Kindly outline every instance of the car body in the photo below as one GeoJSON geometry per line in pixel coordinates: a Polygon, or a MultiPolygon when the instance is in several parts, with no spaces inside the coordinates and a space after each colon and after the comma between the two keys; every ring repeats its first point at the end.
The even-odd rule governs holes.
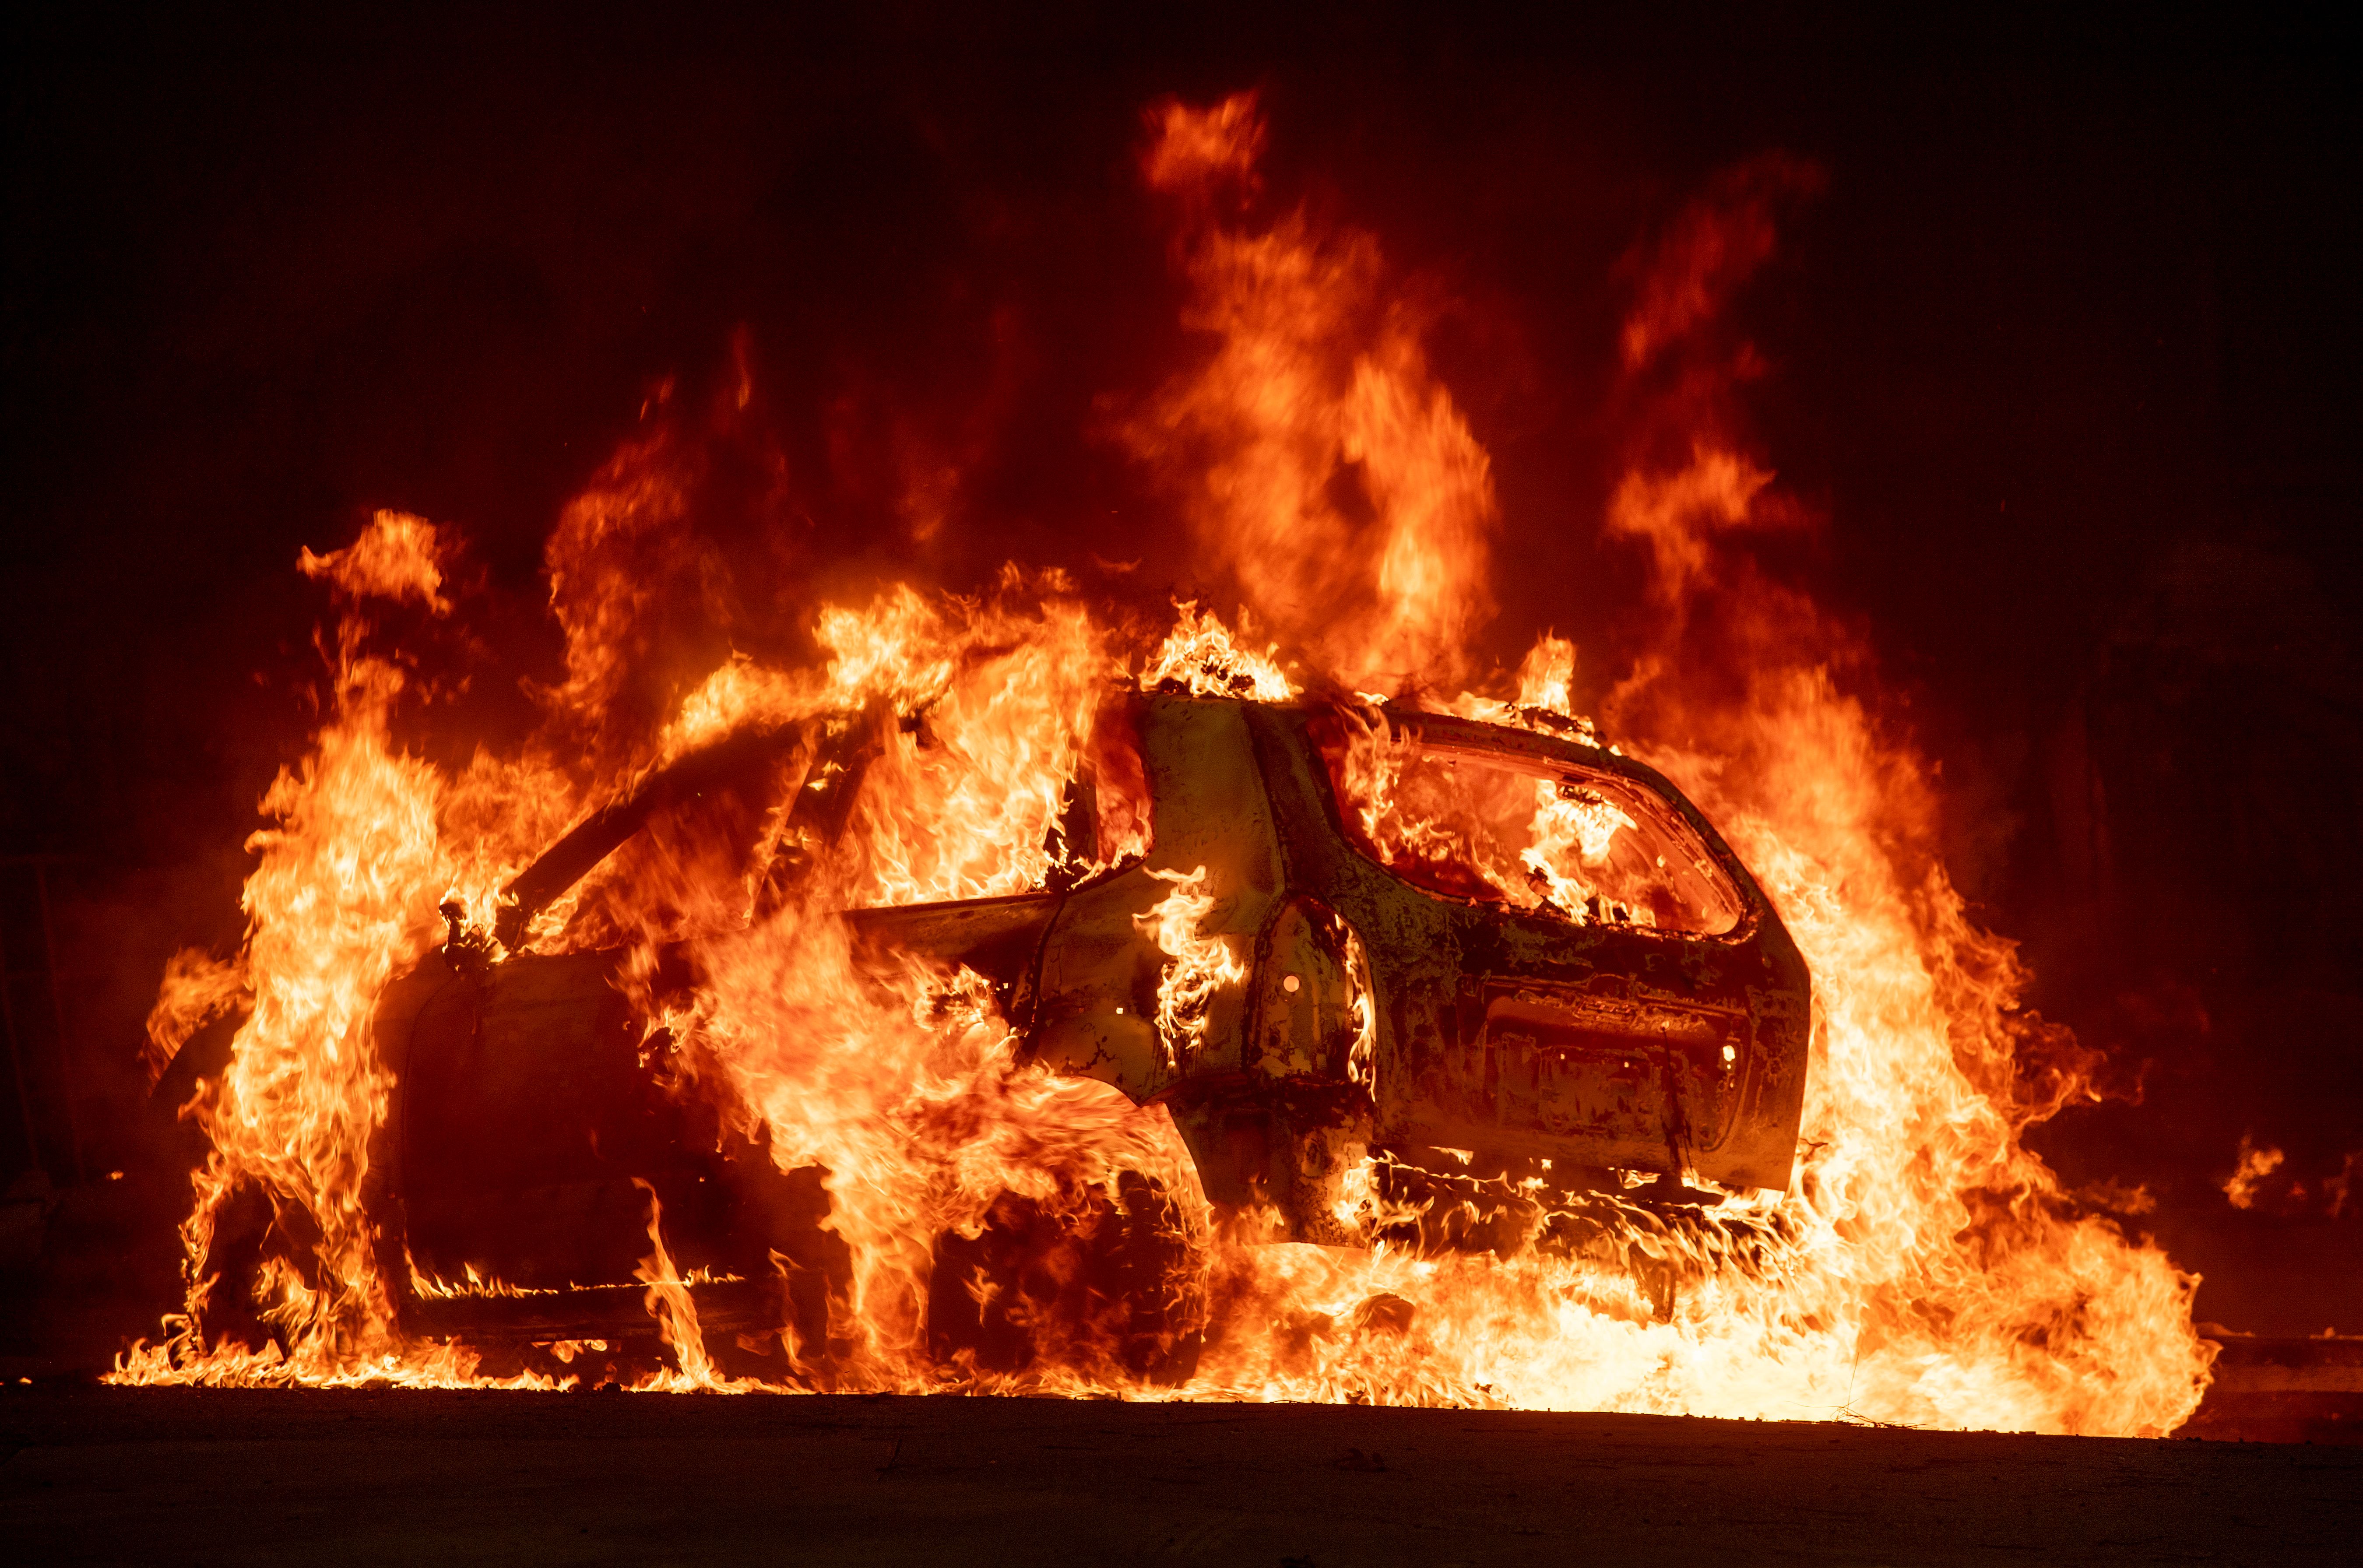
{"type": "MultiPolygon", "coordinates": [[[[1393,707],[1257,702],[1165,692],[1122,704],[1154,831],[1145,853],[1066,885],[1001,898],[844,911],[860,951],[966,967],[991,981],[1026,1061],[1168,1107],[1216,1208],[1261,1216],[1271,1237],[1337,1244],[1358,1241],[1344,1185],[1367,1153],[1406,1170],[1442,1168],[1530,1190],[1630,1192],[1651,1173],[1671,1195],[1691,1173],[1733,1188],[1784,1188],[1790,1181],[1808,1055],[1809,983],[1803,959],[1752,877],[1698,810],[1653,769],[1575,738],[1393,707]],[[1341,781],[1339,756],[1355,745],[1397,748],[1446,792],[1480,786],[1615,823],[1658,906],[1594,897],[1587,907],[1388,860],[1341,781]],[[1195,939],[1219,943],[1231,967],[1176,1039],[1158,911],[1183,885],[1198,895],[1195,939]]],[[[667,1240],[708,1325],[821,1324],[820,1298],[841,1260],[817,1172],[785,1172],[710,1106],[668,1089],[616,978],[618,952],[487,956],[456,940],[389,986],[376,1018],[378,1049],[395,1083],[369,1194],[401,1318],[415,1331],[544,1338],[647,1330],[634,1264],[648,1249],[648,1194],[661,1195],[667,1240]]],[[[667,803],[722,787],[764,743],[744,740],[690,759],[565,838],[514,884],[516,907],[528,913],[562,893],[667,803]]]]}

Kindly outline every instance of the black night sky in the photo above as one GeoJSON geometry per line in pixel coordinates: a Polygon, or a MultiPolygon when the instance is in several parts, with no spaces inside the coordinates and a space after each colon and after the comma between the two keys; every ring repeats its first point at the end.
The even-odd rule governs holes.
{"type": "MultiPolygon", "coordinates": [[[[1753,446],[1819,524],[1768,564],[1865,628],[1907,721],[1944,769],[1953,872],[1991,925],[2025,939],[2042,1009],[2104,1049],[2138,1101],[2070,1111],[2037,1140],[2071,1181],[2147,1184],[2158,1237],[2206,1280],[2199,1315],[2265,1332],[2363,1331],[2363,1195],[2335,1184],[2363,1146],[2363,683],[2357,683],[2357,525],[2363,525],[2363,209],[2355,72],[2333,37],[2191,11],[1941,25],[1651,7],[1651,21],[1452,22],[1390,7],[1040,7],[1016,21],[890,5],[685,21],[666,9],[507,8],[500,18],[73,11],[10,23],[0,854],[49,856],[76,1135],[90,1170],[168,1159],[139,1106],[138,1028],[167,951],[237,940],[240,842],[271,773],[302,744],[320,600],[292,566],[391,506],[454,525],[468,539],[477,632],[512,676],[556,655],[536,596],[541,538],[665,378],[700,398],[745,354],[789,490],[710,521],[725,545],[773,524],[804,531],[843,577],[885,570],[957,587],[1001,562],[1142,557],[1144,576],[1188,586],[1182,536],[1105,430],[1108,402],[1154,389],[1189,353],[1161,229],[1131,164],[1146,103],[1260,86],[1272,124],[1271,191],[1377,234],[1392,263],[1454,299],[1432,343],[1437,365],[1494,460],[1503,509],[1499,653],[1551,624],[1608,660],[1637,604],[1639,562],[1593,537],[1620,456],[1607,398],[1634,249],[1724,167],[1775,149],[1817,163],[1827,186],[1785,213],[1781,250],[1736,307],[1767,370],[1746,392],[1753,446]],[[2258,1207],[2235,1211],[2220,1191],[2244,1134],[2289,1156],[2258,1207]],[[933,538],[908,525],[913,462],[945,472],[933,538]]],[[[56,1074],[36,1063],[43,1162],[70,1180],[56,1074]]],[[[14,972],[39,935],[15,862],[0,921],[14,972]]],[[[12,1104],[0,1178],[31,1163],[12,1104]]]]}

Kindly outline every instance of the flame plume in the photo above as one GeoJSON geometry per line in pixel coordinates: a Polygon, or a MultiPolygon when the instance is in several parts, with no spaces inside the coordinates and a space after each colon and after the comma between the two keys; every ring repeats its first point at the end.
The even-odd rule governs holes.
{"type": "Polygon", "coordinates": [[[1239,95],[1203,112],[1163,105],[1143,164],[1153,185],[1182,201],[1182,257],[1197,295],[1184,322],[1213,335],[1218,347],[1200,371],[1175,383],[1130,432],[1135,449],[1176,482],[1200,536],[1225,560],[1267,622],[1349,688],[1386,691],[1459,677],[1472,635],[1491,614],[1490,545],[1497,516],[1488,457],[1425,361],[1418,311],[1384,295],[1379,250],[1365,234],[1318,235],[1300,212],[1259,233],[1215,221],[1216,194],[1251,171],[1265,133],[1251,95],[1239,95]]]}

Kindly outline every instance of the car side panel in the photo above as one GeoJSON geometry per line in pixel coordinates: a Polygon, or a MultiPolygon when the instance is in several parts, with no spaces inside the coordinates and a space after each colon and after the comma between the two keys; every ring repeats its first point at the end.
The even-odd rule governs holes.
{"type": "MultiPolygon", "coordinates": [[[[1681,810],[1740,887],[1749,912],[1728,936],[1692,937],[1622,925],[1573,925],[1547,916],[1440,897],[1403,883],[1354,849],[1344,833],[1318,753],[1299,711],[1268,707],[1249,712],[1292,886],[1326,898],[1368,943],[1378,1006],[1376,1134],[1382,1142],[1465,1148],[1548,1159],[1560,1168],[1604,1167],[1699,1173],[1733,1185],[1785,1188],[1791,1176],[1808,1036],[1808,984],[1802,959],[1747,873],[1693,809],[1636,763],[1616,766],[1681,810]]],[[[1566,742],[1513,735],[1515,751],[1555,762],[1566,742]]]]}
{"type": "Polygon", "coordinates": [[[1159,988],[1168,958],[1141,922],[1175,890],[1172,878],[1204,871],[1204,889],[1215,902],[1198,924],[1198,935],[1226,941],[1242,961],[1249,956],[1281,893],[1281,862],[1270,810],[1239,705],[1166,699],[1143,704],[1140,740],[1155,806],[1153,846],[1144,863],[1068,893],[1044,945],[1031,1026],[1033,1056],[1056,1071],[1102,1078],[1144,1103],[1186,1081],[1245,1073],[1246,997],[1235,988],[1217,994],[1209,1014],[1203,1053],[1161,1039],[1156,1023],[1159,988]]]}

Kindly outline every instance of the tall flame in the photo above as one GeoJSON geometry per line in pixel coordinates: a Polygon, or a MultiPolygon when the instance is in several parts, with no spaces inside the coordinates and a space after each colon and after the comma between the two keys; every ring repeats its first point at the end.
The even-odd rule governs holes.
{"type": "MultiPolygon", "coordinates": [[[[532,740],[445,770],[394,742],[405,677],[362,601],[450,615],[449,536],[419,519],[383,513],[351,548],[301,562],[343,598],[327,721],[266,795],[236,960],[176,960],[150,1027],[161,1053],[243,995],[230,1064],[187,1107],[212,1141],[188,1223],[186,1308],[118,1363],[121,1381],[538,1383],[396,1324],[371,1210],[371,1150],[394,1084],[371,1021],[391,980],[441,942],[499,956],[503,889],[540,848],[672,762],[743,734],[781,738],[760,854],[674,824],[621,850],[509,938],[536,952],[623,950],[620,984],[671,1050],[672,1071],[786,1172],[820,1170],[844,1272],[826,1290],[825,1323],[783,1329],[787,1372],[729,1373],[666,1241],[653,1186],[639,1273],[671,1362],[641,1386],[1026,1389],[1649,1410],[2118,1433],[2169,1432],[2196,1406],[2208,1361],[2189,1318],[2192,1279],[2073,1198],[2022,1140],[2025,1127],[2087,1091],[2065,1036],[2017,1006],[2027,977],[2012,944],[1974,926],[1936,853],[1930,770],[1880,718],[1867,651],[1799,595],[1760,579],[1736,546],[1749,529],[1785,520],[1771,474],[1697,406],[1642,444],[1606,522],[1649,554],[1654,633],[1603,702],[1626,747],[1678,781],[1722,826],[1798,941],[1815,978],[1803,1151],[1792,1191],[1727,1194],[1694,1220],[1605,1195],[1600,1240],[1578,1251],[1422,1255],[1387,1241],[1388,1197],[1370,1159],[1346,1170],[1337,1213],[1369,1246],[1274,1245],[1250,1223],[1218,1227],[1167,1110],[1027,1066],[983,978],[865,951],[838,911],[1019,894],[1140,856],[1151,841],[1139,762],[1111,728],[1127,688],[1286,700],[1304,687],[1380,694],[1599,743],[1576,708],[1577,649],[1546,634],[1514,673],[1485,675],[1471,639],[1488,617],[1495,507],[1487,456],[1426,362],[1419,311],[1391,296],[1376,242],[1294,214],[1248,227],[1265,127],[1252,97],[1154,111],[1143,175],[1177,206],[1178,255],[1211,350],[1127,430],[1275,641],[1264,645],[1190,602],[1161,642],[1086,603],[1064,573],[1010,571],[969,598],[897,585],[809,615],[803,660],[716,645],[686,684],[668,629],[689,620],[738,635],[725,561],[691,539],[697,438],[677,409],[626,447],[561,518],[547,556],[565,665],[532,740]],[[1071,1287],[1091,1248],[1143,1258],[1138,1309],[1071,1287]],[[949,1279],[974,1321],[1023,1327],[1024,1355],[930,1325],[949,1279]],[[815,834],[781,803],[808,790],[843,798],[835,832],[815,834]],[[1043,1266],[1012,1280],[992,1260],[1005,1238],[1029,1238],[1043,1266]],[[1071,841],[1076,781],[1098,781],[1097,832],[1071,841]]],[[[1811,178],[1774,161],[1687,214],[1662,247],[1624,342],[1636,377],[1664,362],[1771,246],[1765,204],[1811,178]]],[[[1165,956],[1157,1027],[1177,1056],[1203,1038],[1207,1000],[1249,973],[1210,919],[1203,871],[1181,873],[1140,923],[1165,956]]],[[[1584,905],[1628,819],[1610,803],[1542,790],[1516,803],[1533,843],[1494,873],[1535,899],[1584,905]]],[[[1355,1081],[1373,1071],[1368,957],[1348,950],[1355,1081]]],[[[1408,854],[1450,825],[1367,814],[1363,832],[1408,854]]]]}
{"type": "Polygon", "coordinates": [[[645,1302],[649,1315],[659,1325],[660,1340],[672,1352],[678,1364],[676,1378],[666,1386],[708,1391],[742,1392],[738,1382],[718,1375],[707,1351],[693,1296],[669,1253],[661,1230],[662,1205],[652,1184],[636,1178],[634,1185],[648,1194],[649,1208],[648,1234],[651,1251],[635,1270],[635,1277],[647,1284],[645,1302]]]}
{"type": "Polygon", "coordinates": [[[1238,95],[1204,111],[1161,105],[1143,162],[1155,187],[1182,198],[1182,258],[1197,295],[1185,321],[1215,339],[1211,359],[1167,390],[1130,431],[1137,450],[1175,478],[1199,532],[1268,623],[1351,688],[1389,691],[1458,678],[1490,608],[1490,545],[1497,516],[1488,457],[1426,363],[1418,310],[1387,295],[1377,242],[1362,233],[1320,234],[1300,211],[1258,232],[1219,222],[1214,193],[1250,172],[1265,130],[1252,95],[1238,95]]]}

